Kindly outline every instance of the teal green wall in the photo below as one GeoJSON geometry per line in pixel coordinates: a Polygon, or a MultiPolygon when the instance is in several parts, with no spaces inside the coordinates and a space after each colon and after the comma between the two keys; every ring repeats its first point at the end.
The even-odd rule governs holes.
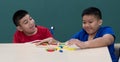
{"type": "Polygon", "coordinates": [[[120,27],[119,29],[120,17],[120,0],[29,0],[0,0],[0,43],[8,43],[12,42],[13,33],[14,33],[16,29],[13,23],[12,22],[12,16],[15,11],[20,9],[24,9],[27,10],[36,21],[37,24],[40,25],[50,28],[50,26],[54,26],[55,28],[55,32],[54,34],[55,38],[59,40],[64,42],[65,41],[69,39],[74,33],[78,32],[81,28],[81,13],[83,10],[84,9],[88,7],[93,6],[100,8],[103,14],[103,25],[107,26],[111,26],[114,30],[116,35],[116,43],[120,43],[119,34],[120,36],[120,27]]]}

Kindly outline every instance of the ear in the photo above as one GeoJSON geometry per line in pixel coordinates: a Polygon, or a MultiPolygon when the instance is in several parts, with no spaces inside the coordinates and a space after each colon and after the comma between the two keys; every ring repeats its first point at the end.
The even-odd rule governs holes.
{"type": "Polygon", "coordinates": [[[17,30],[22,31],[23,31],[21,27],[19,26],[17,26],[17,30]]]}
{"type": "Polygon", "coordinates": [[[102,25],[102,20],[103,19],[99,20],[99,25],[102,25]]]}

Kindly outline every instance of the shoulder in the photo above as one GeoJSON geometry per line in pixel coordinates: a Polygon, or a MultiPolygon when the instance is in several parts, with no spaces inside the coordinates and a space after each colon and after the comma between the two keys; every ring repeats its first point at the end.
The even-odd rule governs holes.
{"type": "Polygon", "coordinates": [[[40,29],[48,29],[46,27],[37,25],[36,27],[40,29]]]}
{"type": "Polygon", "coordinates": [[[115,36],[115,34],[112,28],[108,26],[104,26],[106,27],[100,27],[100,29],[99,29],[97,34],[101,35],[102,36],[106,34],[110,34],[114,36],[115,36]]]}
{"type": "Polygon", "coordinates": [[[49,29],[43,26],[35,26],[39,29],[43,29],[41,30],[47,29],[49,29]]]}
{"type": "Polygon", "coordinates": [[[36,26],[38,30],[38,32],[48,32],[50,30],[46,27],[42,26],[36,26]]]}
{"type": "Polygon", "coordinates": [[[103,26],[99,28],[104,29],[112,29],[112,27],[108,26],[104,26],[103,28],[103,26]]]}
{"type": "Polygon", "coordinates": [[[18,35],[22,34],[24,33],[18,30],[15,30],[17,31],[13,34],[18,35]]]}
{"type": "Polygon", "coordinates": [[[47,27],[41,26],[36,26],[38,30],[49,30],[47,27]]]}
{"type": "Polygon", "coordinates": [[[105,27],[100,27],[99,31],[108,32],[113,32],[113,29],[109,26],[103,26],[105,27]]]}
{"type": "Polygon", "coordinates": [[[18,30],[16,30],[15,34],[14,32],[14,37],[18,37],[19,38],[23,36],[24,36],[26,35],[22,32],[18,30]]]}
{"type": "Polygon", "coordinates": [[[79,32],[79,34],[87,34],[87,32],[82,28],[79,32]]]}
{"type": "Polygon", "coordinates": [[[82,28],[79,32],[75,33],[75,35],[82,36],[87,35],[87,32],[82,28]]]}

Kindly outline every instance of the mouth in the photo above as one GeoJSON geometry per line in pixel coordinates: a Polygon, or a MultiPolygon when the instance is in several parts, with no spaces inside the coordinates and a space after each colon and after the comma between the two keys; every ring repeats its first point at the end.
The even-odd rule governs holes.
{"type": "Polygon", "coordinates": [[[85,28],[86,31],[90,31],[92,29],[88,28],[85,28]]]}
{"type": "Polygon", "coordinates": [[[36,29],[35,28],[35,25],[34,25],[29,28],[32,30],[36,29]]]}
{"type": "Polygon", "coordinates": [[[85,31],[89,33],[90,31],[91,33],[91,29],[90,28],[86,28],[85,31]]]}

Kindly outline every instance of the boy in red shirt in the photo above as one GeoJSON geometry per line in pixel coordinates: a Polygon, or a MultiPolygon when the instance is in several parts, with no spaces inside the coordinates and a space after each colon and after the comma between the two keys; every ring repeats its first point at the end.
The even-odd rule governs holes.
{"type": "Polygon", "coordinates": [[[35,25],[35,22],[33,18],[32,20],[32,18],[27,11],[23,10],[18,10],[18,12],[17,10],[13,16],[13,21],[17,29],[14,35],[13,42],[14,43],[19,43],[34,42],[38,42],[39,44],[43,42],[53,43],[57,42],[56,41],[53,37],[51,33],[48,28],[41,26],[39,26],[35,25]]]}

